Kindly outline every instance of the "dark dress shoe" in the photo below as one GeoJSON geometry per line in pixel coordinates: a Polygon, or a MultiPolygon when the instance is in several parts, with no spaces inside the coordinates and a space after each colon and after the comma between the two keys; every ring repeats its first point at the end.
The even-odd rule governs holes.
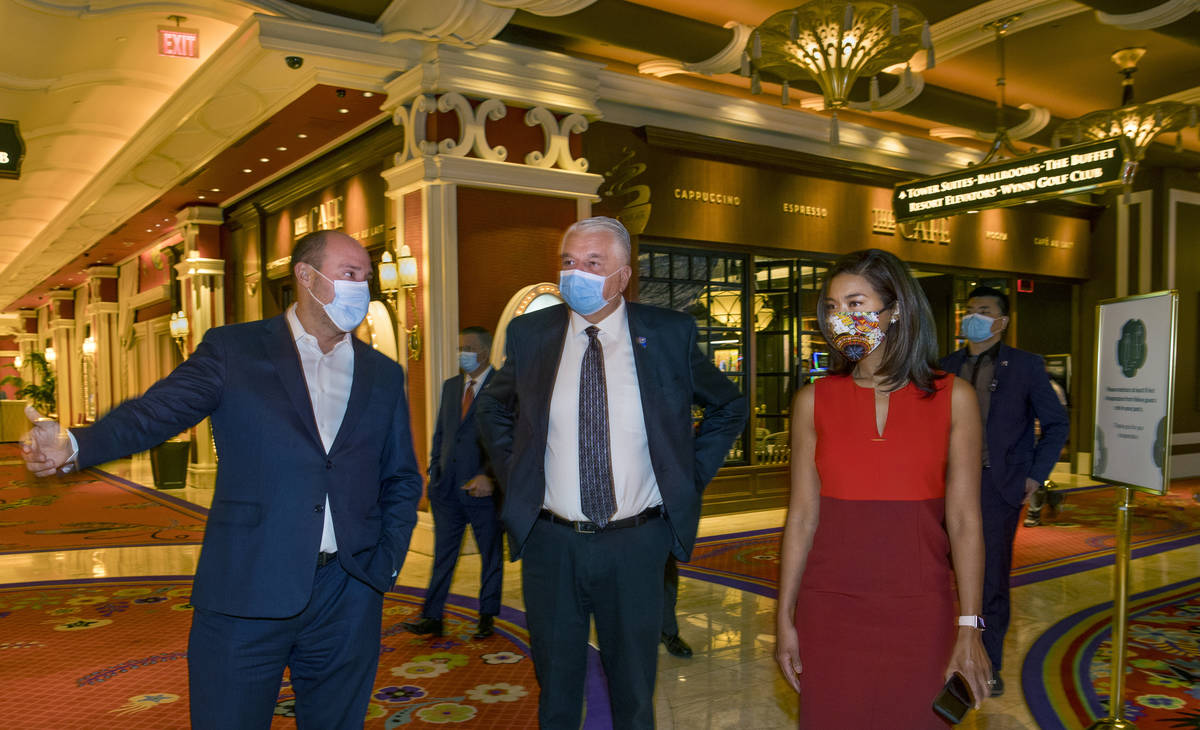
{"type": "Polygon", "coordinates": [[[493,616],[481,613],[476,632],[472,636],[473,639],[478,640],[486,639],[494,633],[493,624],[493,616]]]}
{"type": "Polygon", "coordinates": [[[998,674],[994,674],[992,678],[989,682],[990,692],[990,697],[998,697],[1003,695],[1005,691],[1005,686],[1003,680],[998,674]]]}
{"type": "Polygon", "coordinates": [[[671,655],[683,658],[690,658],[693,654],[691,647],[677,634],[670,635],[663,633],[661,636],[661,641],[671,655]]]}
{"type": "Polygon", "coordinates": [[[443,621],[437,618],[423,617],[420,620],[412,622],[403,622],[401,625],[409,632],[420,635],[431,635],[437,637],[443,637],[443,621]]]}

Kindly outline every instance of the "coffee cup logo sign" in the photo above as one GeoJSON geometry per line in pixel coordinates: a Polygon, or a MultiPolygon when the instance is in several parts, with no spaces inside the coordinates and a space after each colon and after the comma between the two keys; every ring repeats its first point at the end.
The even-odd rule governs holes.
{"type": "Polygon", "coordinates": [[[1117,360],[1123,375],[1127,378],[1132,378],[1145,363],[1147,350],[1146,335],[1146,327],[1143,321],[1139,319],[1130,319],[1125,322],[1122,328],[1121,336],[1117,344],[1117,360]]]}
{"type": "Polygon", "coordinates": [[[0,120],[0,178],[19,179],[25,149],[23,140],[20,134],[18,121],[13,120],[0,120]]]}

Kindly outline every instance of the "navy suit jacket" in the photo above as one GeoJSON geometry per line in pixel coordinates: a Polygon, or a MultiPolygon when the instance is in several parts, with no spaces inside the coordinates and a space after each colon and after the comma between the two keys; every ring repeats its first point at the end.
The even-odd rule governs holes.
{"type": "MultiPolygon", "coordinates": [[[[461,488],[478,474],[491,474],[477,423],[477,398],[472,403],[464,419],[460,414],[465,378],[461,373],[446,380],[443,387],[439,412],[432,443],[429,471],[429,496],[431,500],[456,501],[468,506],[492,504],[492,496],[474,498],[461,488]]],[[[492,369],[482,383],[479,392],[491,381],[496,373],[492,369]]]]}
{"type": "MultiPolygon", "coordinates": [[[[747,416],[746,401],[734,384],[698,349],[696,324],[691,315],[628,301],[626,309],[652,465],[663,500],[664,511],[675,536],[673,552],[681,561],[689,558],[697,532],[703,490],[721,466],[734,439],[743,431],[747,416]],[[702,407],[705,415],[698,429],[693,429],[692,404],[702,407]]],[[[506,333],[506,361],[477,399],[481,429],[504,494],[502,519],[509,534],[512,559],[518,559],[544,501],[546,482],[544,466],[552,394],[569,323],[569,310],[562,304],[515,318],[506,333]]]]}
{"type": "Polygon", "coordinates": [[[405,557],[423,484],[412,446],[403,370],[397,364],[353,337],[354,367],[351,391],[341,426],[328,455],[322,445],[296,347],[284,315],[270,319],[211,329],[189,358],[140,397],[123,403],[91,427],[71,430],[77,440],[80,469],[152,447],[210,416],[219,463],[214,493],[191,600],[197,607],[237,616],[281,618],[300,614],[310,598],[323,526],[326,494],[332,511],[340,562],[348,573],[381,592],[390,588],[405,557]]]}
{"type": "MultiPolygon", "coordinates": [[[[996,355],[994,382],[985,432],[993,483],[999,487],[1005,500],[1013,506],[1019,506],[1024,499],[1026,478],[1032,478],[1040,484],[1048,478],[1069,435],[1069,416],[1051,386],[1042,356],[1001,344],[996,355]],[[1041,439],[1034,439],[1034,418],[1040,421],[1042,432],[1041,439]]],[[[965,348],[952,353],[941,360],[941,367],[952,375],[959,372],[968,354],[965,348]]]]}

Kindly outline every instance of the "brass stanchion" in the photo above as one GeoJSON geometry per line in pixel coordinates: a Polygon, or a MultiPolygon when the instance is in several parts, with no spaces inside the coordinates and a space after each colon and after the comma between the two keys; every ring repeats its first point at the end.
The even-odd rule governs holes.
{"type": "Polygon", "coordinates": [[[1111,638],[1109,716],[1090,725],[1088,730],[1136,730],[1136,726],[1124,717],[1124,693],[1129,594],[1128,578],[1129,574],[1133,489],[1120,486],[1121,499],[1117,506],[1117,520],[1113,586],[1114,592],[1113,625],[1111,638]]]}

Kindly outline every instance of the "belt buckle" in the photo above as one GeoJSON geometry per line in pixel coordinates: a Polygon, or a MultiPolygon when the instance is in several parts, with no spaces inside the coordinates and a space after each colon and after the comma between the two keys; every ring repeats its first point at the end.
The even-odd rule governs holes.
{"type": "Polygon", "coordinates": [[[575,532],[579,534],[594,534],[598,532],[602,529],[597,526],[593,523],[581,521],[577,521],[572,524],[575,532]]]}

